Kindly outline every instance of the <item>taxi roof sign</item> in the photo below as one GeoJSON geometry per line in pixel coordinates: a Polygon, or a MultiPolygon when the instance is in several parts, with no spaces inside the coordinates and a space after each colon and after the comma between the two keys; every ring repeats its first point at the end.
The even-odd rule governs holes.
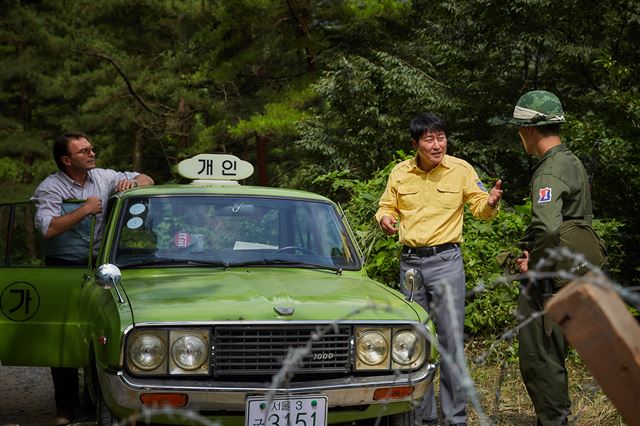
{"type": "Polygon", "coordinates": [[[233,155],[227,154],[199,154],[191,158],[181,161],[178,165],[178,173],[185,178],[209,182],[214,181],[235,181],[247,178],[253,174],[254,168],[252,164],[233,155]]]}

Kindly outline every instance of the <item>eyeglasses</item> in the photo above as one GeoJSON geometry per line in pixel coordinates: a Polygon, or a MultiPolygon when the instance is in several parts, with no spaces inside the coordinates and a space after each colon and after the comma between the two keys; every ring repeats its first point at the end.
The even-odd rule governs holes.
{"type": "Polygon", "coordinates": [[[88,146],[90,147],[86,147],[74,153],[69,153],[70,155],[75,154],[87,155],[90,152],[94,152],[92,153],[96,154],[96,147],[92,146],[88,146]]]}

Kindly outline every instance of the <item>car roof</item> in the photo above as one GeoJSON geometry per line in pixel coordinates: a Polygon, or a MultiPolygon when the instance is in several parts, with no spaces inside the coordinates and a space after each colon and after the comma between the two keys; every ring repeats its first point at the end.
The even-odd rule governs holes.
{"type": "Polygon", "coordinates": [[[286,198],[306,199],[312,201],[319,201],[334,204],[331,200],[321,195],[314,193],[300,190],[255,186],[247,186],[235,184],[189,183],[191,184],[168,184],[139,187],[121,193],[116,195],[125,198],[143,196],[178,195],[217,195],[240,196],[256,196],[286,198]]]}

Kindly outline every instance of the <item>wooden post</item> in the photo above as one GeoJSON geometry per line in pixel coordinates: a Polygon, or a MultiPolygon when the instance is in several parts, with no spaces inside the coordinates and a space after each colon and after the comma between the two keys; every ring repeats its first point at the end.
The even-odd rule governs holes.
{"type": "Polygon", "coordinates": [[[640,326],[630,313],[623,301],[604,277],[589,274],[570,283],[547,303],[546,309],[562,328],[568,341],[577,351],[592,374],[608,397],[616,407],[628,425],[640,425],[640,326]]]}

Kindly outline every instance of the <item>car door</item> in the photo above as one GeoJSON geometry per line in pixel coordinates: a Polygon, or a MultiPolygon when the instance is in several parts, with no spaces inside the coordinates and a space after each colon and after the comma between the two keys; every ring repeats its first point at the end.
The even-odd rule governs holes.
{"type": "Polygon", "coordinates": [[[21,203],[0,204],[0,365],[43,366],[81,366],[87,364],[87,347],[81,335],[84,325],[81,315],[81,293],[90,272],[89,267],[44,267],[43,238],[35,228],[33,222],[35,207],[30,201],[21,203]]]}

